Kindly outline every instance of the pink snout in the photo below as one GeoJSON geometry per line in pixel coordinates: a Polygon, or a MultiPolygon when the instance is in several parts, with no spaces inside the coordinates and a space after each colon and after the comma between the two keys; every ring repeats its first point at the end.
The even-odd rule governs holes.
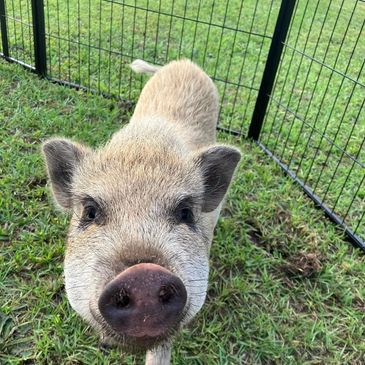
{"type": "Polygon", "coordinates": [[[158,265],[149,263],[141,263],[128,268],[115,277],[105,288],[100,296],[98,304],[100,312],[108,324],[117,332],[128,337],[140,338],[156,338],[165,334],[176,327],[180,320],[187,300],[187,293],[184,285],[182,281],[168,270],[158,265]]]}

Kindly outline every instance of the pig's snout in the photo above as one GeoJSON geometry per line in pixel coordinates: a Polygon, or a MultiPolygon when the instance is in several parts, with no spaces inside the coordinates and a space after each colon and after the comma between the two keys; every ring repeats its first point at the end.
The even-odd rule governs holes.
{"type": "Polygon", "coordinates": [[[163,335],[175,328],[181,319],[182,315],[187,299],[187,293],[184,285],[182,281],[168,270],[158,265],[150,263],[142,263],[133,266],[120,273],[106,286],[99,299],[98,305],[101,313],[107,323],[117,332],[128,337],[141,338],[155,338],[163,335]]]}

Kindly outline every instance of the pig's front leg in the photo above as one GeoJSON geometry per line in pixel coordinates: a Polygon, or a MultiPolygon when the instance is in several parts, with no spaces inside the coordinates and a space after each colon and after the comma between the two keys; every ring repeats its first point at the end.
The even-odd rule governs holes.
{"type": "Polygon", "coordinates": [[[147,351],[146,357],[146,361],[145,365],[170,365],[171,351],[171,344],[162,344],[155,349],[153,350],[147,351]]]}

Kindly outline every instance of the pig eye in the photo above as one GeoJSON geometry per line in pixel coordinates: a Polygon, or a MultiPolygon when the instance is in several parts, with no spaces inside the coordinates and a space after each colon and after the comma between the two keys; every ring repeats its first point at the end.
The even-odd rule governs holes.
{"type": "Polygon", "coordinates": [[[101,213],[100,208],[96,202],[91,200],[87,200],[89,201],[84,202],[84,206],[82,215],[81,220],[81,225],[85,226],[93,222],[97,223],[101,223],[101,213]]]}
{"type": "Polygon", "coordinates": [[[97,215],[97,210],[95,206],[88,206],[84,208],[84,216],[87,220],[91,221],[95,219],[97,215]]]}
{"type": "Polygon", "coordinates": [[[175,212],[175,217],[178,223],[181,223],[190,225],[194,224],[194,215],[190,207],[178,207],[176,211],[175,212]]]}

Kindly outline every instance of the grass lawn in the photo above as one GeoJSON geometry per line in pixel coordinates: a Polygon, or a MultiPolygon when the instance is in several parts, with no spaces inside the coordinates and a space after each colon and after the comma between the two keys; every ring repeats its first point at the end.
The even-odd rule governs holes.
{"type": "MultiPolygon", "coordinates": [[[[221,134],[218,139],[240,146],[243,159],[218,225],[212,250],[209,293],[206,305],[191,325],[175,341],[173,364],[345,364],[365,364],[365,257],[345,241],[342,232],[331,224],[293,182],[283,176],[280,169],[251,143],[221,134]]],[[[132,104],[82,93],[52,84],[0,59],[0,364],[119,364],[143,364],[142,358],[121,355],[118,351],[101,352],[97,337],[72,311],[65,297],[62,274],[65,235],[69,218],[53,209],[39,146],[48,137],[58,135],[71,137],[94,146],[102,144],[130,117],[132,104]]],[[[146,79],[131,73],[127,65],[136,57],[160,64],[181,57],[192,58],[214,78],[221,96],[220,124],[247,133],[280,3],[278,0],[184,1],[117,0],[113,1],[69,0],[45,0],[48,71],[50,77],[70,81],[129,100],[136,100],[146,79]]],[[[289,47],[285,48],[273,96],[280,106],[272,102],[268,111],[261,140],[266,145],[340,215],[346,216],[345,222],[365,238],[365,181],[364,116],[365,78],[363,67],[365,2],[336,0],[299,0],[288,40],[288,45],[313,58],[304,57],[289,47]],[[306,123],[286,111],[285,106],[300,116],[306,123]]],[[[33,65],[30,1],[26,0],[7,0],[9,38],[11,56],[33,65]]]]}
{"type": "MultiPolygon", "coordinates": [[[[363,254],[344,241],[342,233],[326,220],[323,216],[292,182],[283,176],[278,167],[249,142],[241,143],[243,159],[218,225],[212,249],[210,282],[207,302],[200,314],[175,342],[172,364],[363,364],[365,360],[364,324],[365,316],[365,260],[363,254]]],[[[130,115],[124,104],[61,87],[42,80],[19,67],[0,61],[0,149],[1,153],[0,176],[0,240],[0,364],[142,364],[142,358],[122,355],[115,350],[105,353],[99,349],[97,337],[72,311],[65,297],[62,274],[62,263],[68,218],[50,207],[52,203],[46,183],[44,167],[40,153],[40,144],[45,138],[56,135],[69,136],[96,146],[105,142],[130,115]]],[[[220,140],[239,145],[239,141],[220,134],[220,140]]]]}

